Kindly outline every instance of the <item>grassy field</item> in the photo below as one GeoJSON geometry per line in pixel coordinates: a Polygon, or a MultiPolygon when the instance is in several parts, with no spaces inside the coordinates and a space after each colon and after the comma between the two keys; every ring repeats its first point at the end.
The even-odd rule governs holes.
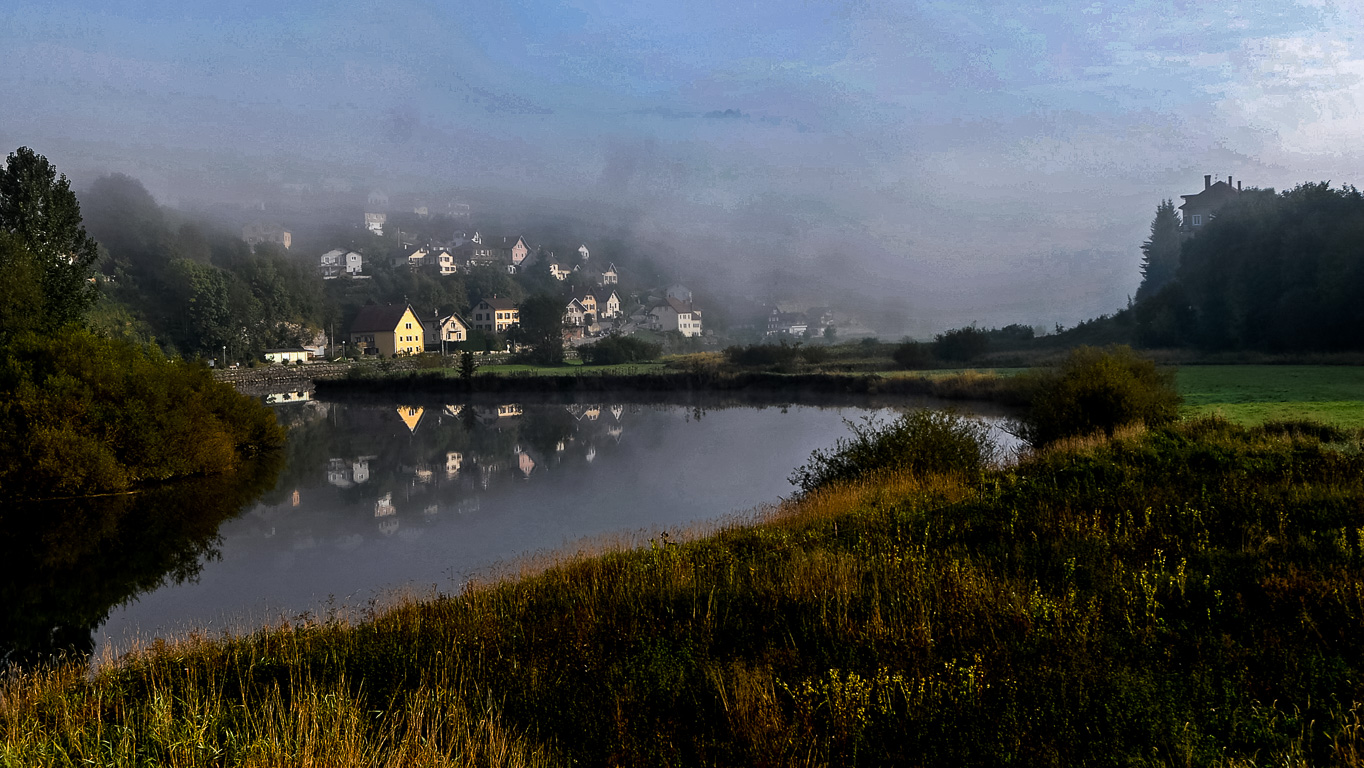
{"type": "Polygon", "coordinates": [[[1232,366],[1184,366],[1179,369],[1177,381],[1187,415],[1220,415],[1236,423],[1254,424],[1272,420],[1309,419],[1346,428],[1364,428],[1364,367],[1347,366],[1236,365],[1232,366]]]}

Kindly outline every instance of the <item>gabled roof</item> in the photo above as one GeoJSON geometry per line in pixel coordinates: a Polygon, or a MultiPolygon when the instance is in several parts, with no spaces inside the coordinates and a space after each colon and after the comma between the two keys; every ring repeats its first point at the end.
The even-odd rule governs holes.
{"type": "Polygon", "coordinates": [[[472,327],[470,323],[457,313],[452,313],[452,314],[440,319],[439,322],[439,326],[442,327],[452,319],[453,319],[463,326],[464,328],[468,329],[472,327]]]}
{"type": "Polygon", "coordinates": [[[568,310],[572,310],[576,306],[579,311],[585,312],[587,311],[585,307],[577,298],[573,298],[567,303],[566,308],[568,310]]]}
{"type": "Polygon", "coordinates": [[[394,331],[404,315],[411,308],[407,305],[367,305],[362,307],[351,325],[351,333],[390,332],[394,331]]]}
{"type": "Polygon", "coordinates": [[[656,304],[654,308],[656,309],[664,307],[668,307],[678,314],[686,314],[694,311],[690,304],[671,298],[668,298],[656,304]]]}
{"type": "Polygon", "coordinates": [[[495,298],[483,298],[480,303],[485,303],[495,310],[515,310],[516,306],[514,302],[506,298],[495,298]]]}

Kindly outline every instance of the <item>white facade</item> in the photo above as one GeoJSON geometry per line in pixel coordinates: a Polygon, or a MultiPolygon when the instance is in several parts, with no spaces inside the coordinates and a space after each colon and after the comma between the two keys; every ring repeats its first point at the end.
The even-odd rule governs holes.
{"type": "Polygon", "coordinates": [[[341,249],[334,249],[320,256],[319,269],[324,279],[333,279],[343,274],[356,275],[362,271],[362,255],[354,251],[345,251],[341,249]]]}

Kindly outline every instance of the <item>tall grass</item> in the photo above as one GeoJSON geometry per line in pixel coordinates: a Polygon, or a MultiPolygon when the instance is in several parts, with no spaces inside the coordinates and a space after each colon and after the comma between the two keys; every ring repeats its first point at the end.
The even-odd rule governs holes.
{"type": "Polygon", "coordinates": [[[572,556],[447,597],[406,602],[368,618],[273,628],[233,640],[165,643],[90,672],[78,665],[14,674],[0,692],[0,765],[420,765],[1358,765],[1364,668],[1364,457],[1359,434],[1287,425],[1252,430],[1208,420],[1056,443],[1016,464],[968,476],[900,466],[825,484],[763,512],[759,520],[692,537],[658,536],[644,546],[572,556]]]}

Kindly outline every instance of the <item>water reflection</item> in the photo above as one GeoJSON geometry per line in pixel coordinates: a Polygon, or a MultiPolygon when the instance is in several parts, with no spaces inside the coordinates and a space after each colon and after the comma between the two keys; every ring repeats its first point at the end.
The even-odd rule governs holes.
{"type": "Polygon", "coordinates": [[[283,467],[261,475],[255,485],[239,489],[208,480],[173,492],[101,501],[115,510],[53,508],[3,514],[4,597],[0,642],[9,656],[63,649],[124,649],[135,641],[197,629],[241,631],[332,606],[364,606],[375,594],[402,587],[450,592],[495,563],[588,537],[641,530],[677,529],[777,500],[793,490],[786,479],[817,448],[826,448],[847,431],[843,421],[883,409],[867,407],[824,408],[784,404],[720,408],[640,402],[530,403],[520,402],[336,404],[293,393],[275,411],[290,430],[283,467]]]}
{"type": "Polygon", "coordinates": [[[85,654],[94,650],[94,632],[114,608],[147,591],[195,580],[205,562],[217,555],[219,526],[254,502],[276,482],[282,457],[277,456],[250,465],[238,474],[175,484],[141,493],[85,499],[6,505],[0,513],[0,669],[9,664],[22,664],[63,653],[85,654]]]}

